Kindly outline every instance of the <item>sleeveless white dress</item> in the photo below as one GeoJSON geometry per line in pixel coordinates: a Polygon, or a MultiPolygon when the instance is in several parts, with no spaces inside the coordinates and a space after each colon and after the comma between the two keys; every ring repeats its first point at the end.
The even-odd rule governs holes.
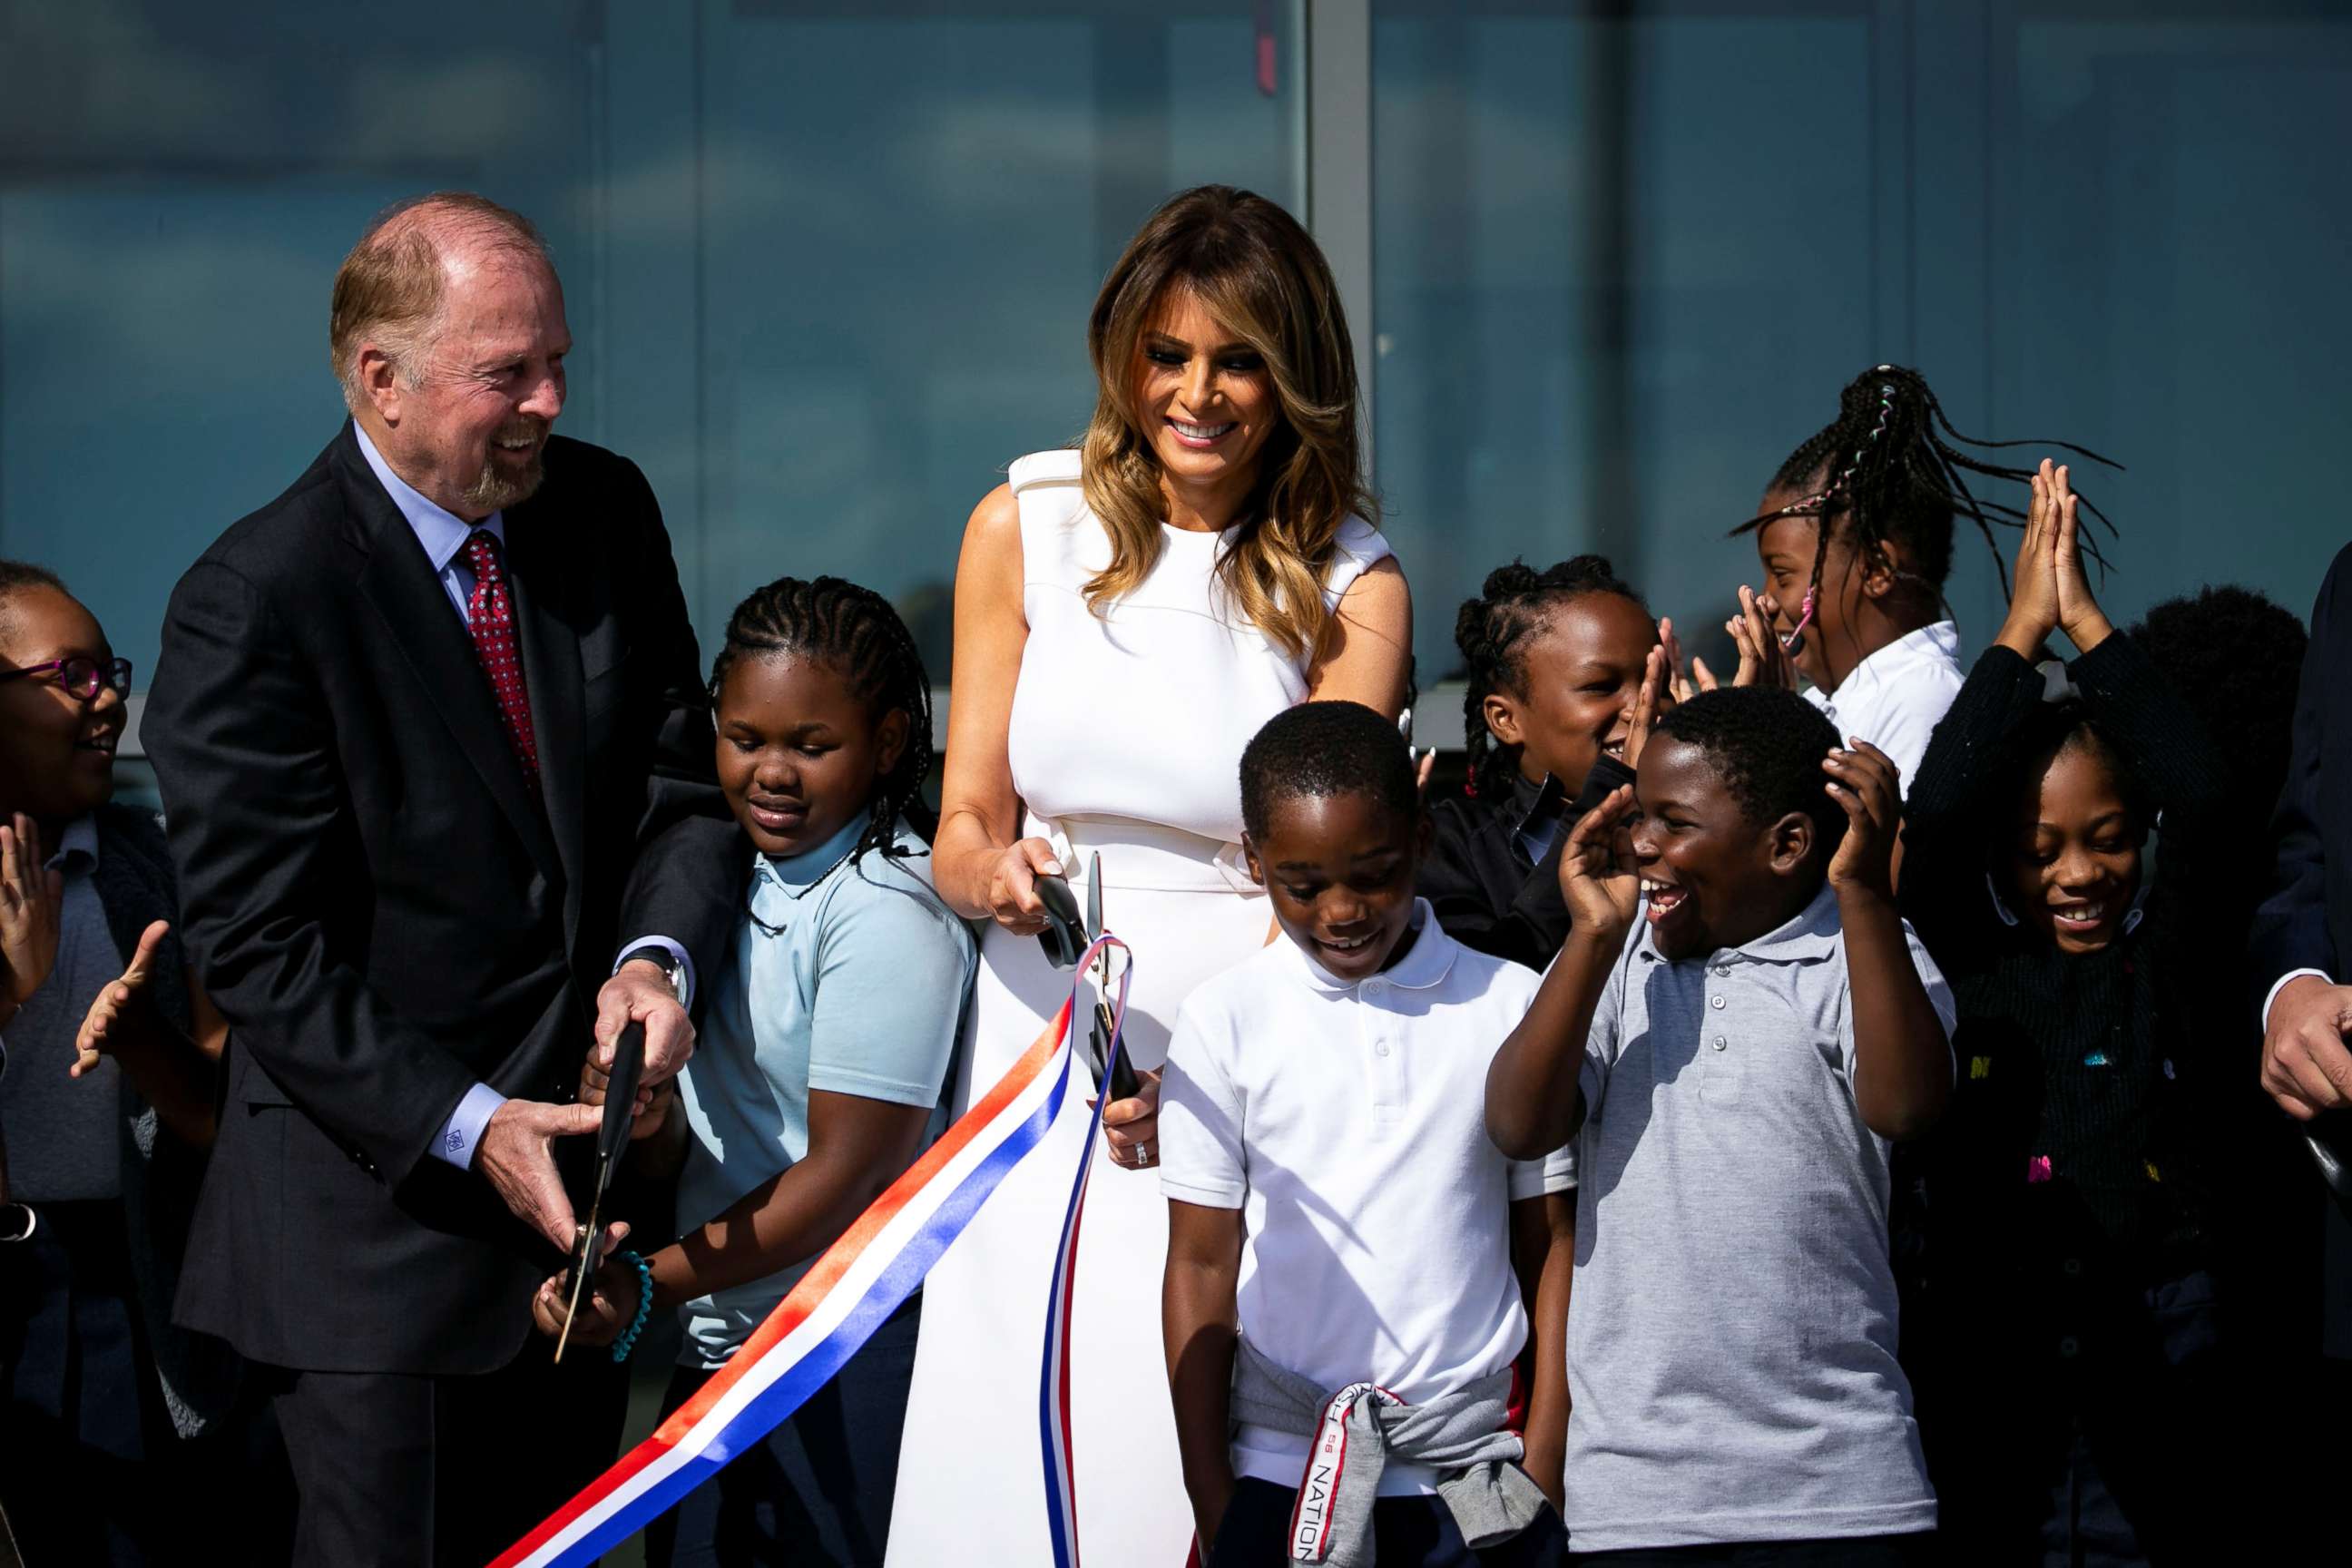
{"type": "MultiPolygon", "coordinates": [[[[1307,696],[1306,660],[1288,658],[1223,603],[1212,574],[1223,536],[1164,527],[1162,554],[1146,583],[1098,619],[1084,601],[1083,584],[1109,561],[1109,539],[1083,500],[1076,451],[1024,457],[1009,472],[1020,511],[1027,636],[1009,725],[1010,772],[1025,809],[1024,834],[1052,841],[1084,907],[1090,855],[1101,853],[1106,927],[1129,943],[1135,967],[1125,1039],[1139,1067],[1160,1066],[1179,1006],[1193,986],[1265,945],[1272,917],[1242,862],[1238,765],[1244,744],[1267,720],[1307,696]]],[[[1072,1093],[1044,1144],[1011,1173],[929,1276],[891,1527],[890,1568],[1051,1563],[1036,1411],[1049,1272],[1088,1114],[1083,1095],[1072,1093]]],[[[1098,1144],[1077,1268],[1071,1394],[1079,1546],[1092,1563],[1129,1568],[1181,1568],[1192,1537],[1166,1382],[1160,1306],[1168,1218],[1156,1172],[1121,1169],[1098,1144]]],[[[959,1115],[1028,1047],[1067,994],[1071,977],[1047,964],[1038,942],[990,924],[982,938],[974,1005],[951,1085],[959,1115]]],[[[1368,523],[1349,520],[1324,589],[1329,605],[1390,547],[1368,523]]]]}

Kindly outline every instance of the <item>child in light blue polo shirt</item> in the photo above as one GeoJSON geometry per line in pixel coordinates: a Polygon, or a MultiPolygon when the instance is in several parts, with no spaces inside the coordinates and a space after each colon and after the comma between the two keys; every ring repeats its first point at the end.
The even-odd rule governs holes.
{"type": "MultiPolygon", "coordinates": [[[[712,675],[719,780],[743,831],[747,880],[735,939],[711,986],[696,1050],[679,1082],[683,1115],[639,1116],[641,1164],[677,1169],[679,1242],[646,1256],[656,1309],[678,1312],[686,1340],[663,1415],[684,1405],[786,1296],[809,1266],[925,1150],[940,1131],[942,1092],[977,957],[970,933],[932,891],[926,839],[912,825],[931,759],[928,679],[906,626],[880,595],[839,579],[779,580],[737,607],[712,675]]],[[[919,1294],[882,1324],[854,1357],[789,1419],[646,1531],[649,1563],[879,1564],[883,1559],[919,1316],[919,1294]]],[[[607,1265],[575,1337],[594,1342],[635,1316],[635,1271],[607,1265]]]]}

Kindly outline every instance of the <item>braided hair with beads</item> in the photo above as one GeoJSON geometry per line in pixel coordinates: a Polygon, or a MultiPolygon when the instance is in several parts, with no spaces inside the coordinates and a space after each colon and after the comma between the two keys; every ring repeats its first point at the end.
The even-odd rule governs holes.
{"type": "Polygon", "coordinates": [[[1463,602],[1456,616],[1455,642],[1465,664],[1465,734],[1467,761],[1466,793],[1475,797],[1501,798],[1507,795],[1519,748],[1496,742],[1486,726],[1483,705],[1497,689],[1526,696],[1525,643],[1548,624],[1550,614],[1558,605],[1583,595],[1601,593],[1618,595],[1648,613],[1645,602],[1632,585],[1616,576],[1608,558],[1588,553],[1538,570],[1517,560],[1488,574],[1478,597],[1463,602]]]}
{"type": "MultiPolygon", "coordinates": [[[[2121,472],[2121,465],[2083,447],[2063,441],[1995,441],[1963,436],[1952,426],[1923,376],[1914,369],[1882,363],[1855,377],[1842,392],[1838,417],[1799,446],[1774,473],[1773,489],[1802,490],[1801,499],[1738,526],[1733,536],[1758,531],[1784,517],[1809,516],[1822,520],[1808,595],[1819,592],[1832,531],[1851,538],[1856,559],[1868,570],[1889,564],[1887,543],[1900,544],[1913,566],[1905,574],[1932,588],[1939,601],[1950,564],[1954,519],[1964,512],[1971,519],[1992,553],[2005,595],[2009,589],[2006,566],[1993,527],[2022,528],[2026,514],[2016,506],[1974,494],[1963,475],[2027,482],[2035,470],[2004,465],[1961,449],[2055,446],[2121,472]]],[[[2103,570],[2106,562],[2091,531],[2083,531],[2083,549],[2103,570]]],[[[2086,497],[2082,507],[2115,536],[2115,524],[2086,497]]]]}
{"type": "Polygon", "coordinates": [[[732,611],[708,688],[714,706],[728,673],[742,659],[788,654],[821,660],[842,674],[852,692],[877,719],[897,709],[909,720],[907,742],[894,766],[876,784],[867,826],[850,855],[853,863],[870,849],[895,858],[911,853],[896,843],[895,825],[902,815],[928,844],[937,823],[921,793],[934,761],[930,682],[911,635],[890,602],[874,591],[840,578],[824,575],[811,581],[784,577],[751,593],[732,611]]]}

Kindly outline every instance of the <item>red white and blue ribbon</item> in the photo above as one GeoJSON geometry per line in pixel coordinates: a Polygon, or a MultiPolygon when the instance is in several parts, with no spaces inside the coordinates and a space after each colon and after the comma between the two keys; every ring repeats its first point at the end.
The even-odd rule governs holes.
{"type": "MultiPolygon", "coordinates": [[[[578,1568],[633,1535],[782,1422],[829,1379],[912,1292],[1010,1171],[1041,1144],[1065,1101],[1071,1076],[1078,994],[1089,964],[1105,947],[1127,948],[1107,932],[1089,947],[1066,1003],[1020,1059],[824,1252],[730,1360],[654,1434],[496,1560],[491,1568],[578,1568]]],[[[1068,1292],[1086,1184],[1102,1113],[1099,1100],[1093,1111],[1056,1264],[1043,1375],[1047,1491],[1053,1505],[1056,1563],[1076,1568],[1077,1555],[1067,1440],[1068,1292]]],[[[1105,1082],[1120,1049],[1129,973],[1121,973],[1105,1082]]]]}
{"type": "MultiPolygon", "coordinates": [[[[1070,1333],[1076,1301],[1076,1275],[1086,1196],[1095,1162],[1092,1157],[1108,1095],[1097,1097],[1092,1110],[1055,1257],[1046,1317],[1040,1384],[1040,1433],[1043,1445],[1047,1515],[1055,1568],[1078,1568],[1080,1559],[1070,1405],[1070,1333]]],[[[1123,1026],[1131,966],[1121,973],[1108,1046],[1102,1070],[1104,1085],[1113,1082],[1123,1050],[1123,1026]]],[[[1079,966],[1081,974],[1105,943],[1118,944],[1116,937],[1099,937],[1079,966]]]]}

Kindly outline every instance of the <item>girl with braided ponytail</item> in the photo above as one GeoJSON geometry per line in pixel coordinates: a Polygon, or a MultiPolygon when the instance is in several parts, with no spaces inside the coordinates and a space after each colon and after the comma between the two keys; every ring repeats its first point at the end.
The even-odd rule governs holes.
{"type": "Polygon", "coordinates": [[[1470,773],[1465,795],[1433,804],[1433,841],[1418,884],[1447,932],[1468,947],[1541,969],[1558,953],[1569,930],[1569,911],[1560,895],[1557,860],[1564,829],[1634,776],[1626,750],[1645,678],[1653,672],[1662,633],[1638,593],[1599,555],[1581,555],[1540,570],[1516,561],[1489,574],[1479,596],[1461,604],[1454,636],[1465,667],[1465,731],[1470,773]]]}
{"type": "MultiPolygon", "coordinates": [[[[1742,613],[1729,625],[1743,654],[1788,684],[1800,673],[1811,684],[1806,695],[1834,721],[1842,737],[1866,739],[1892,757],[1906,787],[1925,752],[1929,736],[1962,687],[1958,630],[1944,599],[1958,518],[1968,518],[2007,579],[1996,527],[2021,527],[2024,514],[2008,500],[1977,493],[1969,478],[2027,483],[2032,473],[1968,450],[2025,445],[1961,437],[1918,371],[1880,364],[1856,376],[1842,392],[1839,416],[1800,445],[1776,470],[1759,515],[1733,531],[1755,535],[1766,581],[1763,593],[1741,589],[1742,613]]],[[[2105,464],[2097,455],[2062,442],[2053,444],[2105,464]]],[[[2085,550],[2100,561],[2095,539],[2085,532],[2085,550]]],[[[2102,525],[2106,519],[2085,500],[2083,506],[2102,525]]]]}
{"type": "MultiPolygon", "coordinates": [[[[745,876],[735,937],[709,993],[698,1050],[678,1080],[679,1111],[660,1096],[637,1120],[637,1159],[655,1174],[677,1172],[679,1241],[631,1266],[607,1264],[572,1337],[594,1344],[640,1324],[640,1281],[650,1283],[652,1309],[677,1312],[685,1341],[663,1414],[677,1409],[727,1362],[823,1251],[938,1135],[945,1079],[976,962],[972,938],[932,889],[921,790],[932,762],[929,679],[906,626],[879,594],[837,578],[780,579],[737,606],[711,674],[719,781],[742,830],[745,876]]],[[[651,1563],[879,1564],[887,1540],[920,1310],[919,1295],[904,1304],[814,1397],[647,1532],[651,1563]]],[[[534,1305],[542,1331],[559,1326],[562,1304],[551,1280],[534,1305]]]]}

